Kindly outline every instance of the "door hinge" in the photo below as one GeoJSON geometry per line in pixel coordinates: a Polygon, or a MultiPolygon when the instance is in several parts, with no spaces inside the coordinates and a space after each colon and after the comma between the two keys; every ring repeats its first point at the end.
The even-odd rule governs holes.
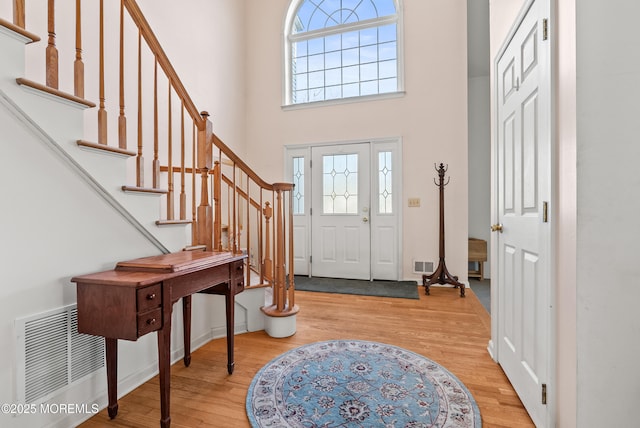
{"type": "Polygon", "coordinates": [[[543,221],[544,223],[548,223],[549,220],[548,215],[548,203],[547,201],[543,201],[543,221]]]}
{"type": "Polygon", "coordinates": [[[310,215],[312,215],[312,208],[309,209],[310,215]]]}
{"type": "Polygon", "coordinates": [[[312,168],[312,161],[310,158],[309,163],[309,167],[312,168]]]}
{"type": "Polygon", "coordinates": [[[309,263],[312,263],[312,256],[310,256],[309,263]]]}
{"type": "Polygon", "coordinates": [[[542,29],[542,40],[544,41],[548,40],[548,19],[546,18],[544,18],[542,24],[543,28],[542,29]]]}
{"type": "Polygon", "coordinates": [[[545,405],[547,404],[547,386],[546,384],[542,384],[542,404],[545,405]]]}

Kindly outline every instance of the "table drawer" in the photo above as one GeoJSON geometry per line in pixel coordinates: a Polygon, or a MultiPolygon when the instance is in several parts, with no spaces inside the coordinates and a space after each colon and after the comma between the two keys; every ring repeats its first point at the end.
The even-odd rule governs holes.
{"type": "Polygon", "coordinates": [[[235,263],[231,266],[232,272],[231,278],[233,282],[231,286],[234,287],[236,295],[244,290],[244,261],[233,262],[235,263]]]}
{"type": "Polygon", "coordinates": [[[142,288],[137,290],[137,312],[141,313],[154,308],[160,307],[162,303],[162,284],[158,283],[148,287],[142,288]]]}
{"type": "Polygon", "coordinates": [[[162,308],[158,308],[153,310],[139,314],[137,318],[137,325],[138,337],[142,336],[150,332],[155,331],[161,329],[162,325],[162,308]]]}

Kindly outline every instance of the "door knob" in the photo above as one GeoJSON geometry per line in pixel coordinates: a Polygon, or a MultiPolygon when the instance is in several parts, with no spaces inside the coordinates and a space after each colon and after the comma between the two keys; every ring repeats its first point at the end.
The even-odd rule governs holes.
{"type": "Polygon", "coordinates": [[[491,231],[493,232],[497,232],[495,231],[502,233],[503,231],[503,225],[501,224],[495,224],[491,226],[491,231]]]}
{"type": "Polygon", "coordinates": [[[368,218],[367,217],[363,217],[362,221],[365,223],[369,222],[368,221],[368,218]]]}

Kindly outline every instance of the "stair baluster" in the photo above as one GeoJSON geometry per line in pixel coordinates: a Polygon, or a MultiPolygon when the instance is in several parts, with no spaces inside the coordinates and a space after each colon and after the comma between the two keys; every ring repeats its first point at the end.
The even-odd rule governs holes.
{"type": "Polygon", "coordinates": [[[76,33],[75,37],[76,45],[76,54],[74,64],[74,95],[80,98],[84,98],[84,65],[82,57],[82,29],[81,6],[81,0],[76,0],[76,33]]]}
{"type": "Polygon", "coordinates": [[[100,0],[99,37],[99,99],[98,122],[98,144],[106,145],[108,144],[107,137],[107,112],[105,109],[105,79],[104,40],[104,0],[100,0]]]}
{"type": "Polygon", "coordinates": [[[222,183],[221,165],[219,161],[216,160],[213,174],[214,178],[214,191],[213,195],[215,213],[214,214],[214,227],[213,232],[215,249],[218,251],[222,251],[222,219],[221,196],[221,181],[222,183]]]}
{"type": "Polygon", "coordinates": [[[167,208],[167,220],[174,220],[174,182],[173,159],[173,130],[172,126],[173,122],[172,117],[172,90],[171,85],[169,82],[168,93],[168,116],[167,120],[168,132],[167,136],[168,158],[168,181],[167,208]]]}
{"type": "Polygon", "coordinates": [[[55,22],[55,0],[48,0],[48,45],[46,49],[46,85],[51,88],[58,89],[58,51],[56,45],[55,22]]]}
{"type": "MultiPolygon", "coordinates": [[[[153,149],[154,153],[152,168],[153,168],[153,189],[160,189],[160,172],[159,149],[159,136],[158,105],[158,62],[156,58],[154,61],[154,88],[153,103],[154,109],[153,113],[154,145],[153,149]]],[[[195,192],[195,185],[192,190],[195,192]]]]}
{"type": "Polygon", "coordinates": [[[186,220],[186,203],[185,180],[185,127],[184,106],[184,102],[181,102],[181,146],[180,179],[180,205],[179,220],[186,220]]]}
{"type": "MultiPolygon", "coordinates": [[[[141,188],[144,187],[144,168],[143,145],[143,125],[142,98],[142,68],[141,45],[141,33],[138,31],[138,79],[137,83],[138,93],[138,104],[137,127],[137,145],[136,168],[136,186],[141,188]]],[[[126,136],[120,139],[121,149],[123,142],[126,149],[126,136]]],[[[125,124],[124,128],[121,128],[121,132],[126,132],[126,118],[124,118],[125,124]]],[[[124,82],[121,83],[121,90],[123,93],[124,82]]],[[[124,116],[124,104],[121,111],[124,116]]],[[[154,188],[159,188],[158,187],[154,181],[154,188]]],[[[124,95],[122,95],[123,105],[124,103],[124,95]]]]}
{"type": "MultiPolygon", "coordinates": [[[[119,60],[119,102],[120,108],[118,120],[118,147],[125,150],[127,149],[127,130],[125,110],[125,79],[124,74],[125,70],[124,57],[124,6],[123,0],[120,0],[120,11],[119,60]]],[[[138,187],[142,187],[140,184],[138,187]]]]}
{"type": "Polygon", "coordinates": [[[192,218],[191,225],[191,239],[192,245],[198,243],[197,228],[197,219],[196,214],[197,210],[196,187],[196,179],[197,175],[196,166],[196,155],[197,151],[196,140],[196,126],[193,122],[192,129],[192,159],[191,166],[192,164],[191,173],[191,212],[192,218]]]}
{"type": "Polygon", "coordinates": [[[14,0],[13,9],[13,23],[20,28],[25,29],[25,0],[14,0]]]}
{"type": "MultiPolygon", "coordinates": [[[[46,13],[47,27],[35,30],[49,34],[47,44],[44,49],[46,86],[19,77],[18,83],[92,107],[93,103],[84,99],[85,92],[99,99],[97,122],[88,122],[94,128],[96,143],[78,140],[80,146],[123,156],[135,157],[135,186],[121,186],[124,191],[166,195],[166,220],[158,220],[156,224],[192,224],[190,247],[201,246],[209,250],[247,252],[249,263],[246,273],[246,285],[272,285],[274,292],[273,307],[266,308],[265,313],[286,316],[296,313],[293,276],[293,248],[292,185],[285,183],[270,184],[263,180],[223,142],[214,134],[208,112],[199,113],[138,6],[135,0],[121,0],[117,3],[99,1],[97,34],[87,38],[83,31],[96,31],[90,26],[83,28],[81,0],[76,0],[74,14],[59,27],[61,35],[56,37],[56,0],[48,0],[46,11],[40,11],[41,17],[46,13]],[[63,54],[75,53],[72,82],[58,76],[58,50],[63,54]],[[95,39],[98,45],[91,65],[97,63],[97,73],[85,76],[85,56],[92,53],[83,51],[83,41],[95,39]],[[118,115],[117,125],[118,144],[108,145],[108,115],[118,115]],[[136,120],[137,143],[136,152],[127,150],[128,122],[136,120]],[[180,158],[178,166],[173,145],[174,120],[180,122],[180,158]],[[150,163],[153,186],[145,189],[145,154],[150,158],[153,151],[153,159],[150,163]],[[127,117],[125,100],[136,96],[137,115],[127,117]],[[144,146],[144,132],[150,132],[153,127],[153,147],[144,146]],[[111,35],[105,26],[111,23],[120,40],[107,43],[111,35]],[[68,40],[75,36],[75,47],[56,46],[56,41],[68,40]],[[137,55],[136,73],[126,73],[132,66],[125,61],[137,55]],[[167,82],[167,99],[158,95],[159,85],[163,85],[167,82]],[[137,51],[128,22],[129,18],[137,32],[137,51]],[[59,84],[72,86],[73,95],[68,95],[58,88],[59,84]],[[180,104],[180,119],[174,112],[174,95],[180,104]],[[180,185],[179,196],[175,191],[175,174],[179,174],[180,185]],[[107,97],[114,98],[118,90],[118,103],[107,104],[107,97]],[[113,17],[119,24],[118,29],[105,17],[113,17]],[[153,80],[144,77],[144,72],[150,73],[153,65],[153,80]],[[166,118],[167,124],[161,125],[160,115],[166,118]],[[192,139],[191,145],[186,144],[189,131],[192,139]],[[137,94],[127,92],[136,85],[137,94]],[[193,123],[188,127],[186,112],[193,123]],[[76,32],[65,37],[65,30],[76,32]],[[67,24],[75,18],[75,27],[67,24]],[[147,57],[143,41],[151,55],[147,57]],[[175,208],[179,203],[179,215],[175,208]]],[[[13,24],[5,21],[0,23],[26,35],[24,16],[43,8],[37,5],[28,10],[25,0],[0,0],[13,2],[13,24]]],[[[68,14],[67,3],[59,4],[61,15],[68,14]]],[[[28,34],[33,41],[38,40],[37,36],[28,34]]]]}

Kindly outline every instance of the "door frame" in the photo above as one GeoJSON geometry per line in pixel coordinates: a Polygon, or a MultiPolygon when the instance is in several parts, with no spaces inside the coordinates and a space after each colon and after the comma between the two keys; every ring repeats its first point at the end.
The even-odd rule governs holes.
{"type": "MultiPolygon", "coordinates": [[[[370,192],[372,196],[370,211],[371,232],[377,223],[377,216],[373,214],[373,200],[374,192],[377,187],[373,179],[375,161],[378,152],[390,150],[394,153],[393,166],[397,172],[393,177],[393,188],[397,195],[393,202],[393,208],[395,213],[397,234],[396,245],[396,261],[395,280],[403,280],[403,212],[402,195],[403,185],[402,181],[403,171],[402,137],[391,137],[387,138],[379,138],[355,140],[322,142],[284,145],[284,176],[289,178],[292,174],[292,168],[291,161],[295,156],[305,156],[305,170],[309,170],[309,162],[311,158],[311,147],[333,146],[369,143],[370,147],[370,173],[371,181],[370,192]]],[[[312,216],[307,208],[311,205],[305,205],[305,223],[307,227],[305,238],[306,244],[302,251],[296,250],[296,253],[300,254],[307,259],[306,270],[311,277],[312,270],[308,257],[312,255],[312,216]]],[[[310,204],[312,200],[311,187],[311,179],[305,179],[304,197],[310,204]]],[[[371,248],[373,248],[374,239],[371,235],[371,248]]],[[[373,258],[370,254],[370,264],[373,265],[373,258]]],[[[373,276],[373,269],[371,269],[373,279],[378,279],[373,276]]]]}
{"type": "MultiPolygon", "coordinates": [[[[498,102],[498,64],[534,2],[539,1],[539,19],[548,18],[549,68],[549,137],[549,238],[547,243],[549,292],[548,349],[547,359],[549,374],[547,389],[547,427],[555,426],[557,410],[557,377],[556,373],[557,361],[557,316],[556,312],[557,272],[557,249],[555,209],[558,205],[557,136],[556,109],[557,79],[557,41],[558,34],[555,30],[557,19],[555,11],[556,0],[525,0],[501,46],[493,59],[493,74],[491,78],[491,110],[492,114],[491,127],[491,224],[497,224],[499,216],[498,201],[499,180],[498,161],[499,129],[498,102]]],[[[490,266],[491,272],[495,272],[491,280],[491,336],[487,349],[493,360],[499,362],[500,347],[499,332],[500,313],[499,308],[499,263],[498,246],[493,233],[490,242],[491,261],[490,266]]]]}

